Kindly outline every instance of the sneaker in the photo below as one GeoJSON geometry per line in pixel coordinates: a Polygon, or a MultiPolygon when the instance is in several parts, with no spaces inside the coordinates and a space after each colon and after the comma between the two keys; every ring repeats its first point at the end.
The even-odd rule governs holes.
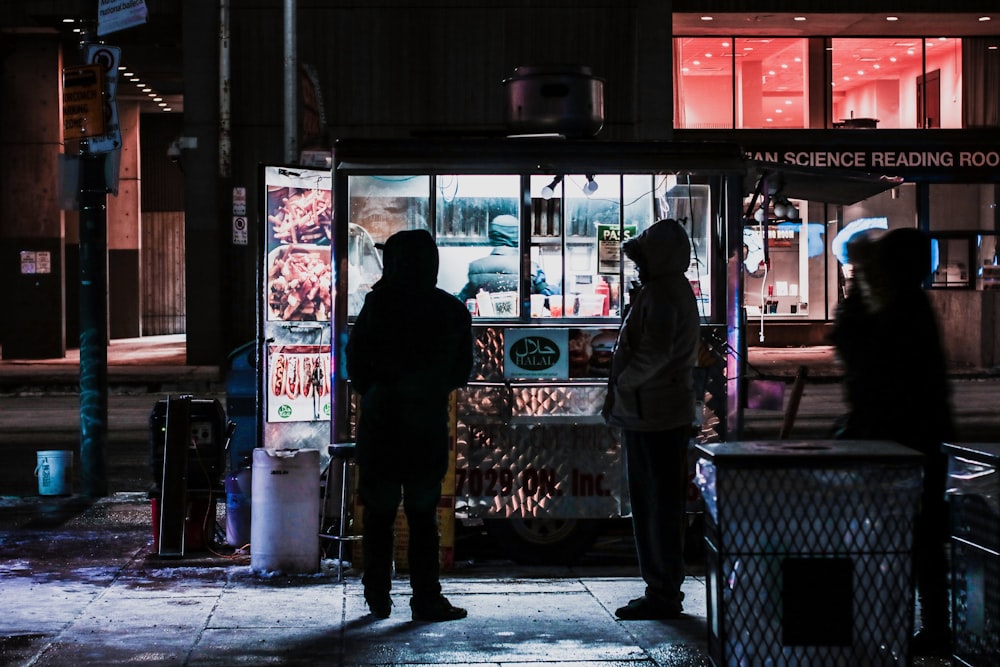
{"type": "Polygon", "coordinates": [[[913,656],[934,657],[949,657],[951,654],[951,642],[950,631],[946,629],[935,630],[924,628],[917,632],[913,637],[911,641],[911,652],[913,656]]]}
{"type": "Polygon", "coordinates": [[[625,606],[618,608],[615,612],[616,617],[622,620],[642,620],[675,619],[682,617],[682,607],[678,604],[672,605],[656,602],[644,596],[632,600],[625,606]]]}
{"type": "Polygon", "coordinates": [[[391,608],[393,604],[390,595],[387,593],[376,594],[365,591],[365,600],[372,615],[380,619],[384,619],[389,617],[391,613],[391,608]]]}
{"type": "Polygon", "coordinates": [[[440,595],[435,598],[425,601],[419,601],[415,598],[411,599],[410,604],[412,612],[412,619],[415,621],[428,621],[432,622],[458,620],[467,617],[467,610],[453,606],[445,597],[440,595]]]}

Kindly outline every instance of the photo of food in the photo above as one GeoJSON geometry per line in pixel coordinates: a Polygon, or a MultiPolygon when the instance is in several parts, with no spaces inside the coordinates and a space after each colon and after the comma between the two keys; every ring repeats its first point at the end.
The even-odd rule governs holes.
{"type": "Polygon", "coordinates": [[[300,245],[283,245],[271,251],[268,257],[267,288],[268,314],[266,318],[270,321],[330,321],[332,309],[332,283],[330,246],[300,245]]]}
{"type": "Polygon", "coordinates": [[[269,421],[311,421],[330,418],[331,372],[330,345],[271,345],[269,349],[267,396],[269,421]]]}
{"type": "Polygon", "coordinates": [[[270,186],[267,195],[267,214],[269,238],[269,248],[287,244],[300,244],[329,245],[332,237],[332,193],[328,189],[270,186]]]}

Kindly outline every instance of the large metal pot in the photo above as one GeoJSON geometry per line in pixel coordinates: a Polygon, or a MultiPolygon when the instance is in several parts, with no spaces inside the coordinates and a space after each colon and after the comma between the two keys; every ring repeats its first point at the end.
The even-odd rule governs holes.
{"type": "Polygon", "coordinates": [[[593,76],[590,67],[573,65],[515,67],[514,75],[502,82],[507,92],[506,122],[509,130],[514,134],[555,133],[577,137],[588,137],[596,135],[604,125],[604,110],[603,79],[593,76]]]}

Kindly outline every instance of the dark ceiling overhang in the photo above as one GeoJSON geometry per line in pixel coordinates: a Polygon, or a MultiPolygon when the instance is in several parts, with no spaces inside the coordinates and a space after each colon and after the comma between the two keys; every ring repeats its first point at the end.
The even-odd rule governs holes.
{"type": "Polygon", "coordinates": [[[891,175],[833,168],[816,168],[788,165],[754,160],[750,160],[744,185],[745,194],[763,193],[762,188],[766,182],[769,196],[780,195],[789,198],[840,205],[850,205],[894,188],[903,182],[903,178],[891,175]]]}

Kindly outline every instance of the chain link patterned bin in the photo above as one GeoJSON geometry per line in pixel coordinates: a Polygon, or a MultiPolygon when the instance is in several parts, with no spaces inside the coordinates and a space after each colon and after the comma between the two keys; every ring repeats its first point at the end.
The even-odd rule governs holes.
{"type": "Polygon", "coordinates": [[[948,443],[943,448],[948,457],[947,495],[951,514],[951,539],[953,654],[956,664],[977,667],[993,667],[1000,664],[1000,443],[952,444],[948,443]]]}
{"type": "Polygon", "coordinates": [[[697,483],[706,502],[706,545],[709,651],[716,667],[773,667],[815,665],[854,667],[908,664],[913,621],[913,581],[911,559],[913,525],[922,483],[921,455],[914,450],[886,441],[733,442],[698,446],[697,483]]]}

